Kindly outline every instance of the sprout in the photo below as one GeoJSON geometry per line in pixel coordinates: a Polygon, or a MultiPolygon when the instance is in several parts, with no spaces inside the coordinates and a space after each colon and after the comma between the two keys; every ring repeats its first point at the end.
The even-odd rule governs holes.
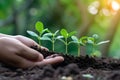
{"type": "Polygon", "coordinates": [[[109,42],[109,40],[97,42],[98,38],[99,38],[97,34],[95,34],[91,37],[87,37],[87,41],[86,46],[90,46],[91,50],[90,48],[91,52],[89,55],[92,56],[100,57],[101,55],[101,53],[97,51],[96,52],[96,47],[99,45],[104,44],[109,42]]]}
{"type": "Polygon", "coordinates": [[[75,36],[73,36],[71,37],[73,41],[70,42],[75,43],[78,45],[78,56],[80,56],[80,46],[85,44],[83,43],[82,42],[82,38],[79,39],[75,36]]]}
{"type": "Polygon", "coordinates": [[[44,26],[42,22],[38,21],[37,23],[36,21],[35,28],[39,34],[39,35],[32,31],[29,31],[28,29],[27,33],[32,36],[37,37],[38,41],[39,41],[39,45],[41,45],[41,40],[43,33],[46,33],[44,32],[48,31],[48,29],[44,29],[44,26]]]}
{"type": "Polygon", "coordinates": [[[80,38],[78,38],[75,36],[73,35],[76,34],[76,31],[69,32],[68,33],[66,29],[62,29],[60,32],[61,35],[59,36],[57,35],[59,31],[60,30],[58,30],[53,33],[49,30],[47,29],[48,28],[44,29],[44,26],[42,22],[38,21],[37,23],[36,21],[35,27],[36,31],[40,34],[36,34],[35,32],[27,30],[29,31],[26,32],[32,36],[36,37],[38,39],[39,43],[40,46],[41,44],[41,40],[47,40],[51,42],[52,44],[52,51],[56,50],[55,49],[55,43],[57,39],[64,43],[65,45],[65,51],[67,55],[68,51],[68,45],[72,43],[76,43],[78,46],[78,56],[80,56],[80,46],[83,46],[90,47],[86,50],[88,51],[90,51],[86,53],[90,56],[95,56],[100,57],[101,55],[101,53],[100,52],[96,50],[96,47],[102,44],[108,43],[109,41],[109,40],[98,42],[97,42],[99,38],[100,37],[96,34],[92,35],[92,37],[84,36],[80,38]],[[71,40],[73,41],[68,41],[69,38],[73,39],[71,40]]]}
{"type": "Polygon", "coordinates": [[[76,35],[76,31],[71,31],[73,32],[68,33],[66,29],[62,29],[60,32],[62,36],[61,38],[58,39],[65,44],[66,48],[66,53],[68,53],[68,45],[72,42],[68,42],[68,38],[74,35],[75,33],[76,35]],[[64,40],[62,39],[61,39],[63,36],[64,40]]]}
{"type": "Polygon", "coordinates": [[[54,46],[56,39],[61,38],[58,36],[57,35],[59,31],[58,29],[55,33],[53,33],[50,31],[47,32],[49,33],[45,33],[41,39],[43,40],[47,40],[51,42],[52,44],[52,51],[54,51],[54,46]]]}

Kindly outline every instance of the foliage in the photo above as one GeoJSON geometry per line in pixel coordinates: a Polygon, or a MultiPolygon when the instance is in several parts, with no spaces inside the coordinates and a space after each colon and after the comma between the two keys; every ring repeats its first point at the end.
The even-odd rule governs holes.
{"type": "Polygon", "coordinates": [[[109,40],[97,42],[98,38],[99,38],[97,34],[95,34],[91,37],[82,37],[81,40],[83,45],[85,45],[91,49],[87,49],[91,51],[87,52],[88,55],[93,56],[100,57],[101,55],[101,53],[97,52],[96,48],[100,45],[103,44],[110,42],[109,41],[109,40]]]}
{"type": "Polygon", "coordinates": [[[73,36],[71,37],[73,41],[70,42],[75,43],[78,45],[78,56],[80,56],[80,45],[82,45],[83,47],[84,43],[82,43],[82,39],[81,38],[79,39],[75,36],[73,36]]]}
{"type": "Polygon", "coordinates": [[[44,26],[42,22],[38,21],[37,23],[36,21],[35,28],[35,29],[38,31],[39,35],[32,31],[27,30],[29,31],[27,31],[28,34],[37,38],[39,42],[39,45],[41,45],[41,40],[45,37],[42,37],[43,33],[47,31],[48,31],[48,29],[44,29],[44,26]]]}
{"type": "Polygon", "coordinates": [[[66,29],[62,29],[60,32],[63,37],[65,40],[59,38],[59,40],[63,42],[65,44],[66,48],[64,49],[66,49],[66,53],[68,53],[68,45],[72,42],[68,42],[68,38],[74,35],[75,33],[76,35],[76,31],[71,31],[73,32],[68,33],[66,29]]]}
{"type": "Polygon", "coordinates": [[[49,33],[45,33],[42,38],[42,40],[47,40],[51,42],[52,44],[52,50],[53,52],[55,48],[54,45],[56,40],[60,38],[60,36],[57,36],[57,33],[60,31],[58,30],[54,33],[53,33],[50,31],[47,32],[49,33]]]}
{"type": "Polygon", "coordinates": [[[104,41],[102,41],[97,43],[98,37],[98,36],[99,35],[95,34],[91,37],[84,36],[78,39],[76,36],[73,36],[71,37],[73,41],[72,42],[77,44],[78,46],[78,56],[80,56],[80,46],[92,46],[89,48],[90,52],[89,51],[88,55],[93,56],[95,56],[100,57],[101,55],[101,53],[97,52],[96,47],[102,44],[110,42],[108,41],[110,40],[104,41]]]}
{"type": "Polygon", "coordinates": [[[97,42],[98,38],[99,38],[97,34],[94,34],[92,37],[84,36],[78,39],[76,36],[74,36],[76,33],[76,31],[69,32],[65,29],[61,29],[60,33],[61,33],[60,37],[59,35],[57,35],[59,31],[60,30],[58,30],[53,33],[49,30],[48,29],[44,29],[43,23],[39,21],[37,23],[36,21],[35,28],[39,33],[39,35],[32,31],[28,31],[26,32],[32,36],[37,37],[38,41],[39,39],[39,43],[41,46],[40,41],[43,40],[47,40],[51,42],[52,44],[52,50],[53,52],[55,48],[55,44],[54,46],[56,40],[58,39],[59,40],[64,43],[66,48],[65,47],[66,51],[66,54],[68,54],[68,45],[71,43],[76,43],[78,46],[78,56],[80,56],[80,48],[81,44],[83,46],[87,46],[91,45],[92,47],[90,48],[91,52],[87,54],[90,56],[95,56],[99,57],[100,55],[99,53],[95,52],[96,46],[106,43],[110,42],[108,40],[106,41],[97,42]],[[69,38],[72,38],[72,40],[68,41],[69,38]]]}

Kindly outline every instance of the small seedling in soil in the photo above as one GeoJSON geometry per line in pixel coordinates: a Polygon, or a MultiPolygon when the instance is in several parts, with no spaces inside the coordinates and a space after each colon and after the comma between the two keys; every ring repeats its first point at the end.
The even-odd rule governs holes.
{"type": "Polygon", "coordinates": [[[43,40],[47,40],[51,42],[52,44],[52,51],[54,51],[54,47],[55,48],[54,46],[55,42],[59,37],[60,39],[60,36],[57,36],[57,35],[59,31],[58,29],[55,33],[52,33],[49,29],[47,34],[46,32],[41,39],[43,40]]]}
{"type": "Polygon", "coordinates": [[[65,44],[66,48],[66,55],[68,52],[68,45],[72,42],[68,42],[68,38],[69,38],[75,34],[76,34],[76,31],[71,31],[73,32],[68,33],[66,29],[62,29],[60,32],[64,39],[64,40],[60,38],[59,40],[65,44]]]}
{"type": "Polygon", "coordinates": [[[36,21],[35,28],[39,34],[39,35],[32,31],[29,31],[28,29],[27,33],[32,36],[37,37],[38,41],[39,41],[39,45],[41,45],[41,39],[43,34],[47,31],[48,31],[48,29],[44,29],[44,26],[42,22],[38,21],[37,23],[36,21]]]}
{"type": "Polygon", "coordinates": [[[97,46],[101,45],[102,44],[108,43],[109,41],[109,40],[97,42],[98,38],[99,38],[97,34],[95,34],[91,37],[86,37],[86,41],[87,40],[85,44],[87,45],[85,46],[90,46],[91,49],[90,50],[91,52],[87,55],[99,57],[101,56],[101,53],[96,51],[97,46]]]}
{"type": "Polygon", "coordinates": [[[97,46],[102,44],[110,42],[108,41],[110,40],[98,42],[97,43],[98,37],[97,33],[96,35],[95,33],[92,37],[84,36],[78,39],[76,36],[73,35],[76,34],[76,31],[73,31],[68,33],[66,29],[63,29],[60,31],[61,35],[62,36],[57,36],[57,35],[59,31],[59,30],[55,31],[55,33],[53,33],[49,30],[48,29],[44,29],[44,26],[42,22],[38,21],[37,23],[36,21],[35,28],[39,34],[39,35],[32,31],[28,31],[26,32],[32,36],[37,37],[38,41],[39,41],[39,45],[41,45],[41,40],[47,40],[51,42],[52,44],[52,48],[53,52],[55,49],[54,45],[56,40],[58,39],[59,40],[65,44],[65,51],[67,55],[68,53],[68,45],[71,43],[76,43],[78,46],[78,56],[80,56],[80,46],[83,45],[81,46],[85,46],[89,49],[86,51],[90,51],[88,52],[86,53],[90,56],[94,56],[99,57],[101,56],[101,53],[98,51],[96,49],[97,46]],[[68,41],[69,38],[72,38],[72,41],[68,41]]]}
{"type": "Polygon", "coordinates": [[[75,36],[73,36],[71,37],[73,41],[70,42],[72,43],[76,43],[78,46],[78,56],[80,56],[80,48],[81,44],[83,46],[86,44],[82,43],[82,39],[84,38],[79,38],[79,39],[75,36]]]}

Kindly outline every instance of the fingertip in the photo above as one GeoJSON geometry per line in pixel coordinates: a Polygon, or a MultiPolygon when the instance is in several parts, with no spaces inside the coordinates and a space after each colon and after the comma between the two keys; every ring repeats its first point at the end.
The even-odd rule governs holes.
{"type": "Polygon", "coordinates": [[[49,49],[45,47],[41,46],[38,47],[42,50],[49,51],[49,49]]]}
{"type": "Polygon", "coordinates": [[[36,65],[41,66],[49,64],[53,64],[58,63],[64,61],[64,58],[61,56],[55,56],[57,57],[46,59],[45,59],[42,61],[36,63],[36,65]]]}
{"type": "Polygon", "coordinates": [[[65,59],[61,56],[55,56],[57,57],[53,57],[59,62],[65,61],[63,60],[65,59]]]}

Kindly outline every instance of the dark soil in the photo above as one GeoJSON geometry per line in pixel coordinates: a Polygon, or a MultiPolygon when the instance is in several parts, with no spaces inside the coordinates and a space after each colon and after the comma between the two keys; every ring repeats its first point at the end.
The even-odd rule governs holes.
{"type": "Polygon", "coordinates": [[[120,60],[109,58],[95,58],[87,56],[73,57],[75,56],[69,55],[64,55],[59,53],[51,52],[43,50],[37,49],[37,48],[35,49],[42,53],[43,53],[44,57],[48,56],[52,54],[58,54],[63,56],[65,60],[63,62],[56,64],[52,65],[40,66],[42,67],[38,66],[32,68],[24,69],[13,68],[6,66],[2,64],[0,64],[0,80],[120,80],[120,60]]]}

